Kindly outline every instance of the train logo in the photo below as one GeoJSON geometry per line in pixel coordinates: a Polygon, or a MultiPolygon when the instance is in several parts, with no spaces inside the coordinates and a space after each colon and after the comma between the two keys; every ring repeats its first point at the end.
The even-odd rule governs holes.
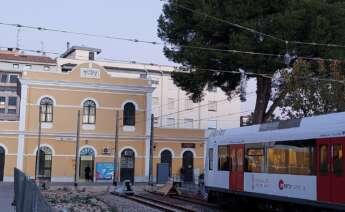
{"type": "Polygon", "coordinates": [[[279,180],[278,186],[280,190],[283,190],[285,186],[284,182],[281,178],[281,180],[279,180]]]}

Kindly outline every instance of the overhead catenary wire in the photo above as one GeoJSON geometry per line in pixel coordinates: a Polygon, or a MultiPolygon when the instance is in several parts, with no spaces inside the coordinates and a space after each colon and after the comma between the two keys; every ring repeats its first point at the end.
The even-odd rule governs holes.
{"type": "MultiPolygon", "coordinates": [[[[49,31],[63,33],[78,35],[92,37],[103,38],[108,39],[125,41],[137,43],[142,43],[155,45],[166,46],[166,43],[156,41],[152,41],[142,40],[135,38],[129,38],[110,35],[97,34],[81,32],[71,31],[52,28],[38,26],[34,26],[19,24],[8,23],[0,22],[0,25],[25,28],[37,30],[42,31],[49,31]]],[[[240,54],[271,57],[283,58],[285,54],[278,54],[261,52],[247,51],[232,49],[223,49],[207,47],[196,46],[186,45],[179,45],[179,47],[194,49],[205,51],[221,52],[225,53],[240,54]]],[[[309,57],[303,56],[297,56],[297,58],[308,60],[325,61],[343,61],[338,59],[332,58],[309,57]]],[[[330,47],[334,47],[338,44],[330,44],[330,47]]],[[[283,41],[286,43],[293,42],[291,41],[283,41]]],[[[301,40],[297,42],[302,43],[301,40]]],[[[321,44],[324,45],[326,44],[321,44]]]]}
{"type": "MultiPolygon", "coordinates": [[[[257,30],[253,28],[241,25],[237,23],[232,22],[228,20],[223,19],[219,17],[211,15],[207,13],[192,9],[180,4],[175,1],[174,0],[174,5],[180,8],[191,12],[196,14],[201,15],[210,19],[212,19],[219,22],[227,24],[231,26],[242,30],[251,33],[265,37],[285,43],[286,45],[291,44],[305,45],[312,46],[319,46],[337,48],[345,48],[345,45],[328,43],[308,42],[303,41],[289,40],[284,39],[271,34],[265,33],[257,30]]],[[[159,0],[167,3],[171,3],[171,1],[167,0],[159,0]]]]}

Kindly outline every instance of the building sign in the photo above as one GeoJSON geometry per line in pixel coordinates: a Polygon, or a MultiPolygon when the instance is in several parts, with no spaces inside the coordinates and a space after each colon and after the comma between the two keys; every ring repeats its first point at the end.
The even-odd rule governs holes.
{"type": "Polygon", "coordinates": [[[183,143],[181,144],[182,148],[195,148],[195,144],[193,143],[183,143]]]}
{"type": "Polygon", "coordinates": [[[244,180],[244,190],[248,192],[252,192],[266,194],[281,196],[285,196],[295,198],[307,199],[312,200],[316,200],[316,176],[305,176],[287,175],[277,174],[255,173],[245,173],[244,180]]]}
{"type": "Polygon", "coordinates": [[[113,163],[109,162],[100,162],[96,163],[96,180],[112,180],[113,178],[114,167],[113,163]]]}
{"type": "Polygon", "coordinates": [[[83,78],[100,79],[100,71],[99,69],[89,68],[81,68],[80,71],[80,76],[83,78]]]}

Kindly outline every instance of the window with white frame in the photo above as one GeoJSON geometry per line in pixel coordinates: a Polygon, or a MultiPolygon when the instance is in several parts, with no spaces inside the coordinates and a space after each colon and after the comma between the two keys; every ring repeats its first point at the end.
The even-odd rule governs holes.
{"type": "Polygon", "coordinates": [[[53,101],[52,99],[48,97],[44,97],[40,102],[40,104],[41,112],[40,110],[41,120],[43,122],[53,122],[53,101]]]}
{"type": "Polygon", "coordinates": [[[24,68],[24,70],[31,70],[32,66],[30,65],[25,65],[24,68]]]}
{"type": "Polygon", "coordinates": [[[217,111],[217,102],[215,101],[208,101],[208,111],[217,111]]]}
{"type": "Polygon", "coordinates": [[[136,109],[134,104],[130,102],[129,102],[125,104],[123,114],[123,125],[126,126],[135,126],[135,119],[136,109]]]}
{"type": "Polygon", "coordinates": [[[176,127],[175,124],[176,126],[175,118],[168,118],[167,121],[167,126],[165,127],[170,128],[175,128],[176,127]]]}
{"type": "Polygon", "coordinates": [[[83,103],[83,124],[95,124],[96,118],[96,104],[95,102],[91,100],[88,100],[83,103]]]}
{"type": "Polygon", "coordinates": [[[217,120],[208,120],[208,129],[217,129],[217,120]]]}
{"type": "Polygon", "coordinates": [[[14,74],[11,74],[9,80],[10,83],[17,83],[18,79],[18,75],[14,74]]]}
{"type": "Polygon", "coordinates": [[[173,98],[168,98],[168,109],[171,110],[175,109],[175,99],[173,98]]]}
{"type": "Polygon", "coordinates": [[[193,101],[189,99],[185,99],[185,109],[187,110],[191,110],[193,107],[193,101]]]}
{"type": "Polygon", "coordinates": [[[184,119],[184,127],[187,128],[193,128],[193,124],[194,120],[192,119],[184,119]]]}

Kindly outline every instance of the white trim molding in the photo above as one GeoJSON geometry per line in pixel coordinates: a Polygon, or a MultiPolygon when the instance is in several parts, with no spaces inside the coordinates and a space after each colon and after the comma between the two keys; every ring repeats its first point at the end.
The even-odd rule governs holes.
{"type": "Polygon", "coordinates": [[[96,125],[94,124],[82,124],[82,130],[86,130],[84,131],[88,130],[91,131],[96,129],[96,125]]]}
{"type": "Polygon", "coordinates": [[[194,149],[190,148],[183,148],[181,152],[180,157],[183,158],[183,154],[187,151],[191,151],[193,154],[193,158],[196,158],[196,154],[194,149]]]}
{"type": "Polygon", "coordinates": [[[5,153],[5,155],[8,155],[8,149],[7,148],[4,144],[0,143],[0,147],[2,147],[4,149],[5,153]]]}
{"type": "Polygon", "coordinates": [[[94,102],[95,102],[96,106],[96,108],[97,110],[100,106],[99,102],[94,98],[90,97],[88,97],[84,99],[81,101],[80,107],[83,108],[83,104],[87,101],[90,100],[94,102]]]}
{"type": "MultiPolygon", "coordinates": [[[[19,122],[19,132],[25,132],[26,116],[27,102],[27,98],[28,86],[23,84],[21,86],[20,106],[19,117],[20,117],[19,122]]],[[[24,139],[25,141],[25,135],[21,133],[18,134],[18,138],[17,157],[16,166],[19,170],[23,171],[23,161],[25,145],[24,139]]]]}
{"type": "Polygon", "coordinates": [[[161,158],[161,153],[166,150],[170,151],[172,155],[172,158],[175,158],[175,151],[174,153],[173,149],[166,147],[165,147],[161,149],[158,154],[158,158],[161,158]]]}
{"type": "Polygon", "coordinates": [[[97,156],[97,152],[96,148],[91,145],[83,145],[83,146],[79,148],[79,157],[80,155],[81,150],[85,148],[89,148],[93,149],[93,150],[95,154],[94,156],[96,157],[97,156]]]}
{"type": "Polygon", "coordinates": [[[56,104],[56,100],[53,96],[47,95],[42,95],[44,96],[40,96],[36,103],[36,105],[38,105],[39,106],[42,99],[45,98],[50,98],[53,102],[53,106],[56,106],[57,102],[56,104]]]}
{"type": "Polygon", "coordinates": [[[91,90],[103,90],[121,92],[142,93],[152,93],[155,88],[148,85],[139,86],[135,85],[121,85],[94,83],[72,82],[63,81],[49,80],[37,80],[25,79],[21,78],[19,80],[22,85],[29,85],[44,86],[42,87],[48,86],[68,88],[75,88],[91,90]]]}
{"type": "Polygon", "coordinates": [[[135,148],[131,146],[124,146],[126,147],[122,147],[118,153],[118,157],[121,158],[121,154],[124,150],[129,149],[131,149],[134,153],[135,158],[139,157],[138,156],[138,154],[135,148]]]}
{"type": "Polygon", "coordinates": [[[42,122],[41,125],[42,129],[52,129],[53,127],[53,122],[42,122]]]}
{"type": "Polygon", "coordinates": [[[129,126],[125,125],[124,127],[123,125],[123,131],[126,132],[134,132],[135,130],[135,126],[129,126]]]}
{"type": "Polygon", "coordinates": [[[146,111],[147,109],[146,116],[146,123],[145,121],[146,127],[146,132],[145,149],[145,175],[148,179],[149,178],[150,162],[150,145],[151,127],[151,123],[152,105],[152,93],[147,93],[146,96],[146,111]]]}
{"type": "MultiPolygon", "coordinates": [[[[50,148],[52,152],[52,156],[55,156],[55,150],[51,145],[47,144],[42,144],[41,143],[40,148],[45,147],[46,147],[50,148]]],[[[33,152],[33,156],[36,156],[37,151],[38,147],[39,146],[36,146],[33,152]]]]}
{"type": "Polygon", "coordinates": [[[121,109],[124,110],[124,106],[128,103],[132,103],[135,107],[136,112],[137,111],[141,110],[140,109],[137,103],[133,100],[127,100],[123,102],[121,106],[121,109]]]}

